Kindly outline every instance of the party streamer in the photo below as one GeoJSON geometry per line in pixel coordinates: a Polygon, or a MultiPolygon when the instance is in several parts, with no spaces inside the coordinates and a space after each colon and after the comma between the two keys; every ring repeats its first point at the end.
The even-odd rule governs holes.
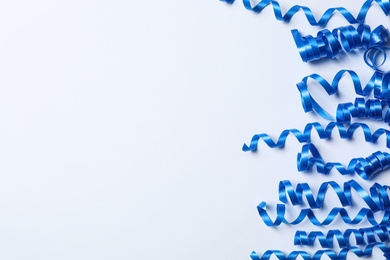
{"type": "Polygon", "coordinates": [[[390,256],[388,252],[389,249],[387,245],[383,243],[378,243],[366,246],[363,250],[355,246],[348,248],[343,248],[338,254],[331,250],[319,250],[312,256],[308,253],[304,251],[294,251],[287,255],[278,250],[268,250],[262,255],[260,255],[254,251],[252,252],[250,256],[252,260],[269,260],[273,256],[280,260],[293,260],[297,259],[312,260],[320,260],[324,254],[329,258],[326,259],[339,260],[345,260],[350,252],[354,254],[359,257],[368,257],[372,255],[374,248],[379,248],[383,252],[386,259],[390,256]]]}
{"type": "MultiPolygon", "coordinates": [[[[286,22],[289,22],[294,15],[301,10],[303,11],[309,23],[314,26],[324,26],[328,23],[331,18],[335,13],[339,13],[351,24],[364,23],[368,11],[373,3],[377,3],[386,16],[390,14],[390,5],[389,1],[383,0],[369,0],[364,3],[356,17],[344,7],[338,7],[330,8],[324,12],[324,13],[317,22],[315,18],[313,13],[309,7],[299,5],[295,5],[291,7],[283,16],[280,5],[277,1],[269,0],[262,0],[252,7],[251,0],[243,0],[243,4],[247,10],[252,11],[256,13],[260,13],[263,9],[269,5],[271,5],[273,9],[275,17],[278,20],[286,22]]],[[[219,0],[221,1],[230,4],[236,1],[234,0],[219,0]]]]}
{"type": "Polygon", "coordinates": [[[333,129],[337,129],[339,134],[340,138],[351,140],[356,130],[361,128],[364,134],[364,138],[366,142],[376,143],[381,136],[384,135],[386,136],[386,146],[390,149],[390,131],[382,128],[378,129],[372,133],[368,125],[361,123],[353,123],[347,129],[343,124],[334,122],[329,123],[325,128],[317,122],[307,124],[302,132],[296,129],[288,129],[283,131],[276,142],[267,134],[263,133],[254,135],[249,145],[244,144],[242,150],[246,152],[247,151],[257,151],[258,143],[260,139],[264,141],[270,148],[281,148],[285,145],[287,137],[291,134],[301,143],[310,143],[311,135],[313,128],[321,139],[331,139],[333,129]]]}
{"type": "Polygon", "coordinates": [[[336,121],[342,123],[347,124],[351,123],[352,118],[361,118],[370,119],[378,121],[382,121],[386,123],[390,124],[390,112],[388,102],[383,100],[375,99],[370,99],[366,101],[364,98],[356,98],[354,104],[349,102],[345,103],[339,104],[336,111],[336,121]]]}
{"type": "MultiPolygon", "coordinates": [[[[390,99],[390,90],[389,86],[390,82],[390,74],[384,74],[380,72],[375,72],[367,83],[365,87],[362,87],[361,81],[356,72],[349,70],[340,70],[333,79],[331,83],[318,74],[312,74],[303,78],[301,82],[297,83],[297,87],[300,93],[302,105],[305,112],[314,111],[322,117],[329,120],[335,120],[326,110],[322,108],[310,94],[308,88],[308,81],[313,80],[319,84],[325,91],[329,95],[338,94],[340,81],[344,75],[348,75],[351,77],[354,88],[356,94],[362,96],[368,96],[374,91],[374,98],[388,102],[390,99]]],[[[375,114],[376,112],[370,110],[369,112],[364,112],[360,102],[358,105],[358,110],[362,116],[371,113],[375,114]]],[[[346,120],[340,115],[340,120],[346,120]]],[[[343,111],[344,107],[339,109],[343,111]]],[[[383,119],[387,120],[387,116],[383,119]]]]}
{"type": "Polygon", "coordinates": [[[390,168],[390,154],[386,152],[377,151],[365,158],[355,158],[351,160],[347,167],[344,167],[341,163],[335,162],[330,162],[326,163],[321,156],[314,144],[305,144],[302,149],[302,153],[298,153],[297,160],[298,171],[309,171],[315,165],[318,173],[324,174],[328,174],[334,168],[338,171],[343,175],[352,175],[356,172],[360,177],[366,180],[372,178],[381,172],[389,168],[390,168]],[[312,154],[312,157],[309,157],[309,154],[312,154]]]}
{"type": "Polygon", "coordinates": [[[291,31],[301,57],[304,62],[308,62],[325,58],[333,59],[335,57],[342,51],[351,52],[361,48],[367,49],[376,46],[387,45],[387,38],[389,35],[389,31],[381,25],[371,31],[369,25],[361,24],[356,28],[350,25],[350,26],[341,27],[334,29],[331,33],[329,30],[325,29],[318,32],[316,37],[309,35],[302,37],[298,30],[293,30],[291,31]]]}
{"type": "Polygon", "coordinates": [[[343,184],[343,189],[340,185],[333,181],[326,182],[322,183],[317,193],[316,197],[308,183],[298,183],[295,190],[291,182],[287,180],[284,180],[279,182],[279,187],[278,191],[279,195],[279,200],[286,205],[288,198],[293,206],[300,205],[304,205],[304,201],[303,198],[305,197],[309,207],[312,209],[318,209],[323,207],[328,188],[331,187],[337,196],[342,206],[344,207],[353,205],[352,194],[353,189],[359,197],[362,199],[373,212],[381,211],[390,209],[390,199],[388,193],[390,190],[390,186],[383,186],[377,183],[373,184],[370,188],[369,193],[359,184],[355,180],[351,180],[343,184]]]}
{"type": "Polygon", "coordinates": [[[320,231],[313,231],[308,234],[307,232],[303,231],[297,231],[294,236],[294,245],[309,246],[313,246],[316,240],[318,241],[322,248],[332,248],[335,241],[337,242],[339,248],[348,248],[352,246],[350,240],[354,241],[354,245],[358,246],[370,244],[374,244],[380,242],[386,242],[390,240],[390,224],[387,224],[379,226],[375,226],[368,228],[352,229],[348,229],[343,232],[339,230],[329,230],[326,235],[320,231]]]}
{"type": "Polygon", "coordinates": [[[374,216],[375,215],[373,211],[367,208],[361,208],[355,217],[351,218],[345,208],[336,207],[332,208],[327,216],[324,220],[320,221],[315,215],[313,209],[307,208],[301,210],[298,216],[294,220],[290,221],[285,218],[286,208],[285,204],[276,204],[276,217],[274,221],[271,218],[267,212],[266,207],[266,202],[261,202],[257,208],[259,214],[264,223],[268,226],[278,226],[282,224],[297,225],[307,219],[311,223],[316,226],[325,226],[331,224],[339,215],[344,223],[354,225],[361,223],[365,218],[372,226],[383,225],[390,221],[390,211],[388,210],[383,211],[383,216],[379,223],[374,216]]]}

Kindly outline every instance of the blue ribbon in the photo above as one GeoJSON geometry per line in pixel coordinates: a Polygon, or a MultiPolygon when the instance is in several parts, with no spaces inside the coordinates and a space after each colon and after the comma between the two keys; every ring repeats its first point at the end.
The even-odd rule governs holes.
{"type": "Polygon", "coordinates": [[[371,32],[370,27],[364,24],[360,24],[356,29],[351,25],[334,29],[332,32],[326,29],[319,31],[316,37],[309,35],[305,36],[301,36],[297,29],[291,31],[295,42],[301,57],[304,62],[308,62],[324,58],[328,58],[332,59],[344,50],[344,51],[349,52],[362,48],[367,49],[374,46],[383,45],[387,45],[387,38],[389,35],[389,31],[381,25],[376,28],[371,32]]]}
{"type": "Polygon", "coordinates": [[[370,99],[366,101],[364,98],[356,98],[354,104],[348,103],[339,104],[336,111],[336,118],[337,122],[346,124],[350,124],[352,118],[363,118],[375,120],[379,121],[383,121],[386,123],[390,124],[390,111],[388,107],[388,102],[383,100],[375,99],[370,99]]]}
{"type": "Polygon", "coordinates": [[[367,65],[376,71],[382,73],[388,74],[390,71],[383,71],[379,68],[386,62],[387,54],[387,50],[389,52],[390,48],[385,46],[375,45],[376,46],[372,46],[365,51],[364,56],[364,60],[367,65]],[[379,58],[383,58],[381,62],[377,62],[379,58]]]}
{"type": "Polygon", "coordinates": [[[286,255],[282,252],[278,250],[268,250],[262,255],[260,255],[254,251],[252,252],[250,256],[252,260],[269,260],[273,256],[280,260],[293,260],[297,259],[312,260],[320,260],[323,255],[327,255],[328,258],[334,260],[343,260],[347,259],[347,255],[351,252],[359,257],[368,257],[372,255],[374,248],[378,248],[383,252],[386,259],[389,259],[390,255],[388,246],[383,243],[377,243],[370,245],[366,246],[363,250],[356,246],[348,248],[343,248],[338,254],[331,250],[319,250],[312,256],[305,251],[294,251],[286,255]]]}
{"type": "Polygon", "coordinates": [[[351,124],[348,128],[342,124],[334,122],[329,123],[325,128],[317,122],[307,124],[302,132],[296,129],[288,129],[283,131],[276,142],[267,134],[263,133],[254,135],[251,140],[250,145],[244,144],[242,150],[246,152],[249,151],[257,151],[258,143],[260,139],[264,141],[270,148],[281,148],[285,145],[287,137],[291,134],[301,143],[310,143],[313,128],[317,133],[320,139],[331,139],[332,133],[334,129],[337,129],[340,137],[348,140],[352,139],[355,131],[361,128],[364,134],[365,142],[376,143],[379,138],[383,135],[387,136],[386,137],[386,146],[390,149],[390,131],[382,128],[377,129],[373,134],[367,124],[359,123],[355,123],[351,124]]]}
{"type": "Polygon", "coordinates": [[[276,204],[276,219],[273,221],[267,212],[266,207],[266,202],[261,202],[257,207],[258,212],[260,216],[264,223],[268,226],[278,226],[282,223],[292,225],[296,225],[307,219],[315,226],[325,226],[331,224],[339,214],[344,223],[354,225],[361,223],[365,219],[374,226],[387,224],[390,220],[390,210],[385,210],[381,221],[379,222],[375,219],[373,211],[367,208],[361,208],[355,217],[353,218],[350,217],[346,209],[337,207],[332,208],[328,215],[324,220],[320,221],[315,215],[313,209],[308,208],[302,209],[296,219],[289,221],[285,218],[286,206],[283,204],[276,204]]]}
{"type": "Polygon", "coordinates": [[[334,241],[337,241],[338,246],[341,248],[347,248],[352,246],[350,242],[353,236],[354,238],[354,245],[361,245],[374,244],[380,242],[386,242],[390,240],[390,224],[389,223],[379,226],[374,226],[369,228],[351,229],[347,229],[344,233],[339,230],[329,230],[326,235],[320,231],[313,231],[308,234],[304,231],[296,231],[294,238],[294,245],[313,246],[317,239],[322,248],[333,248],[334,241]]]}
{"type": "MultiPolygon", "coordinates": [[[[312,74],[303,78],[301,82],[297,83],[297,87],[300,93],[302,105],[305,112],[315,111],[317,113],[322,117],[328,120],[334,120],[332,116],[320,106],[310,94],[308,88],[308,83],[309,79],[316,81],[326,92],[329,95],[338,95],[339,83],[343,76],[347,74],[351,77],[354,88],[356,94],[362,96],[369,96],[373,90],[374,94],[374,98],[388,102],[390,99],[390,90],[389,86],[390,82],[390,74],[384,74],[380,72],[375,72],[370,79],[366,86],[362,88],[362,84],[357,74],[351,70],[340,70],[335,76],[331,83],[330,83],[321,76],[317,74],[312,74]]],[[[379,105],[373,101],[370,101],[370,104],[365,104],[364,109],[360,100],[358,104],[356,104],[354,115],[359,116],[379,119],[378,113],[379,105]],[[366,111],[366,105],[368,106],[368,111],[366,111]],[[374,106],[371,102],[375,103],[374,106]]],[[[345,111],[350,109],[345,107],[350,105],[344,105],[338,109],[338,116],[340,121],[344,122],[348,122],[348,115],[344,115],[345,111]]],[[[387,114],[383,119],[384,121],[388,122],[387,114]]]]}
{"type": "Polygon", "coordinates": [[[301,153],[298,153],[297,160],[298,171],[308,171],[315,165],[319,173],[324,174],[328,174],[334,168],[338,170],[342,175],[352,175],[356,172],[359,176],[365,180],[370,179],[377,175],[379,173],[389,168],[390,168],[390,154],[385,152],[378,151],[372,154],[365,158],[355,158],[351,160],[347,167],[344,167],[341,163],[335,162],[330,162],[326,163],[321,156],[315,145],[310,143],[303,146],[301,153]],[[311,152],[312,157],[308,157],[311,152]]]}
{"type": "MultiPolygon", "coordinates": [[[[330,8],[324,12],[324,13],[317,22],[315,18],[313,13],[310,8],[305,6],[299,5],[295,5],[291,7],[283,16],[280,5],[277,1],[269,0],[263,0],[253,6],[252,5],[250,0],[243,0],[243,4],[247,10],[252,11],[256,13],[260,13],[263,9],[269,5],[272,5],[275,17],[278,20],[286,22],[289,22],[294,15],[301,10],[303,11],[309,23],[314,26],[325,26],[336,12],[340,13],[350,24],[363,23],[366,17],[368,11],[373,3],[377,3],[386,16],[390,14],[390,3],[385,0],[369,0],[364,3],[361,8],[357,16],[355,18],[345,7],[338,7],[330,8]]],[[[231,4],[236,0],[219,0],[229,4],[231,4]]]]}
{"type": "Polygon", "coordinates": [[[326,182],[322,183],[317,193],[317,196],[314,195],[310,187],[307,183],[298,183],[295,190],[290,181],[284,180],[279,182],[279,199],[282,203],[286,204],[289,198],[293,206],[300,205],[304,205],[303,197],[305,197],[309,207],[312,209],[318,209],[323,207],[326,194],[329,186],[333,189],[339,199],[340,203],[344,207],[353,205],[352,195],[351,191],[355,190],[360,197],[374,213],[376,212],[390,209],[390,199],[387,192],[390,188],[389,186],[383,186],[377,183],[371,186],[368,193],[365,189],[354,180],[351,180],[343,184],[343,189],[340,185],[333,181],[326,182]]]}

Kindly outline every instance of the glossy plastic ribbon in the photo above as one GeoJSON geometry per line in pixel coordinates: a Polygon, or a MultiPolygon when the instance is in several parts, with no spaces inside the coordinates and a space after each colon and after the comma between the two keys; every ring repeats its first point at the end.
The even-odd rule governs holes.
{"type": "Polygon", "coordinates": [[[337,122],[346,124],[350,124],[352,118],[363,118],[375,120],[379,121],[383,121],[386,123],[390,124],[390,113],[387,101],[376,99],[370,99],[366,101],[362,98],[356,98],[354,104],[348,103],[339,104],[336,111],[336,118],[337,122]]]}
{"type": "Polygon", "coordinates": [[[388,193],[390,190],[390,186],[383,186],[377,183],[371,186],[368,193],[363,187],[354,180],[351,180],[343,184],[343,189],[340,185],[333,181],[325,182],[321,184],[316,197],[310,187],[307,183],[298,183],[295,190],[291,182],[287,180],[284,180],[279,182],[279,200],[286,205],[288,198],[293,206],[302,205],[305,203],[303,199],[305,197],[309,207],[313,209],[323,208],[325,197],[330,186],[336,194],[342,206],[344,207],[353,205],[352,194],[351,190],[354,190],[373,212],[376,212],[390,209],[390,199],[388,193]]]}
{"type": "Polygon", "coordinates": [[[385,170],[390,168],[390,153],[378,151],[372,154],[365,158],[355,158],[351,160],[347,167],[344,167],[341,163],[337,162],[327,162],[326,164],[316,147],[312,144],[305,144],[302,149],[302,153],[298,153],[297,160],[298,171],[308,171],[315,165],[318,173],[324,174],[328,174],[334,168],[338,171],[343,175],[352,175],[356,172],[360,177],[366,180],[372,178],[381,172],[385,170]],[[311,153],[312,157],[309,156],[311,153]]]}
{"type": "Polygon", "coordinates": [[[386,146],[390,149],[390,131],[382,128],[378,129],[372,133],[368,125],[361,123],[357,123],[351,124],[348,128],[342,124],[333,122],[329,123],[325,128],[317,122],[307,124],[302,132],[296,129],[288,129],[283,131],[276,142],[267,134],[263,133],[254,135],[251,140],[250,145],[244,144],[242,150],[246,152],[247,151],[256,151],[258,146],[259,140],[263,140],[270,148],[281,148],[285,145],[287,137],[291,134],[301,143],[310,143],[311,138],[312,130],[315,130],[321,139],[331,139],[332,133],[334,129],[337,129],[340,137],[348,140],[352,139],[354,134],[356,130],[361,128],[364,134],[364,138],[366,142],[375,143],[382,135],[386,135],[386,146]]]}
{"type": "MultiPolygon", "coordinates": [[[[278,20],[286,22],[289,22],[294,15],[301,10],[303,11],[309,23],[314,26],[325,26],[336,12],[341,14],[350,24],[363,23],[370,8],[373,2],[377,3],[386,16],[390,14],[390,5],[389,1],[383,0],[369,0],[364,3],[356,17],[344,7],[338,7],[330,8],[324,12],[324,13],[317,22],[316,18],[315,18],[313,13],[309,7],[299,5],[295,5],[288,10],[283,16],[280,5],[277,1],[271,0],[261,0],[255,5],[253,7],[250,0],[243,0],[243,4],[247,10],[252,11],[256,13],[260,13],[263,9],[269,5],[272,5],[275,17],[278,20]]],[[[220,1],[231,4],[236,0],[220,0],[220,1]]]]}
{"type": "Polygon", "coordinates": [[[390,224],[379,226],[374,226],[369,228],[351,229],[347,229],[344,233],[339,230],[329,230],[326,235],[320,231],[313,231],[308,234],[304,231],[296,231],[294,238],[294,245],[309,246],[313,246],[316,240],[318,241],[322,248],[333,248],[334,242],[337,242],[339,248],[347,248],[352,246],[350,241],[352,240],[356,246],[361,245],[374,244],[380,242],[386,242],[390,240],[390,224]]]}
{"type": "Polygon", "coordinates": [[[338,260],[343,260],[347,259],[347,256],[350,252],[354,254],[359,257],[368,257],[372,255],[374,248],[379,248],[383,252],[386,259],[390,256],[389,249],[387,245],[383,243],[378,243],[369,245],[362,249],[357,247],[343,248],[338,254],[331,250],[319,250],[312,256],[305,251],[294,251],[286,255],[282,252],[278,250],[268,250],[262,255],[260,255],[254,251],[252,252],[250,256],[252,260],[267,260],[271,259],[274,255],[278,260],[294,260],[298,259],[311,260],[319,260],[325,255],[328,257],[325,259],[338,260]]]}
{"type": "Polygon", "coordinates": [[[312,35],[303,36],[296,30],[291,31],[295,42],[301,57],[304,62],[308,62],[325,58],[333,59],[336,56],[342,51],[351,52],[361,48],[366,49],[376,46],[386,45],[389,34],[388,30],[382,26],[379,26],[371,32],[370,27],[364,24],[360,24],[357,28],[350,26],[336,28],[331,33],[329,30],[325,29],[318,32],[316,37],[310,36],[312,35]]]}
{"type": "MultiPolygon", "coordinates": [[[[331,83],[318,74],[312,74],[303,78],[301,82],[297,83],[297,87],[300,93],[302,105],[305,112],[309,112],[314,111],[322,117],[329,120],[335,120],[326,110],[322,108],[310,94],[308,87],[308,81],[313,80],[319,84],[325,91],[329,95],[338,95],[339,89],[339,83],[345,74],[351,77],[354,88],[356,94],[362,96],[367,96],[374,92],[374,96],[376,99],[383,100],[388,102],[390,99],[390,74],[385,74],[378,72],[374,73],[365,87],[363,87],[359,77],[353,70],[341,70],[336,74],[331,83]]],[[[360,102],[357,109],[362,116],[371,115],[376,115],[377,111],[377,108],[373,107],[374,105],[369,104],[369,111],[364,111],[360,102]]],[[[347,119],[343,119],[341,113],[339,116],[341,120],[347,121],[347,119]]],[[[338,111],[345,111],[343,107],[338,111]]]]}
{"type": "Polygon", "coordinates": [[[372,46],[367,50],[365,51],[364,56],[364,60],[367,65],[376,71],[382,73],[388,74],[390,71],[384,71],[379,68],[386,62],[387,57],[387,53],[390,49],[389,47],[383,46],[372,46]],[[379,59],[381,59],[381,62],[379,62],[379,59]]]}
{"type": "Polygon", "coordinates": [[[374,212],[367,208],[361,208],[355,217],[351,218],[345,208],[334,207],[329,213],[325,219],[321,221],[315,216],[313,209],[307,208],[301,210],[298,216],[295,220],[290,221],[285,218],[286,208],[285,204],[277,204],[276,209],[276,219],[273,221],[267,212],[265,202],[261,202],[257,208],[258,212],[264,223],[268,226],[278,226],[283,223],[291,225],[295,225],[299,224],[305,220],[309,220],[313,225],[318,226],[323,226],[331,224],[338,216],[342,219],[344,223],[354,225],[361,223],[365,218],[372,225],[374,226],[387,224],[390,220],[390,211],[388,210],[383,211],[383,215],[382,219],[379,223],[374,216],[374,212]]]}

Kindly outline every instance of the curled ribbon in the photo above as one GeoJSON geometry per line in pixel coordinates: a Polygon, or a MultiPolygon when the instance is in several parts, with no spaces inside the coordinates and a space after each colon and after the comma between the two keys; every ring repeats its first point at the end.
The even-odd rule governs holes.
{"type": "Polygon", "coordinates": [[[252,260],[269,260],[273,256],[280,260],[294,260],[298,259],[311,260],[320,260],[323,255],[327,255],[328,258],[332,260],[346,260],[348,253],[352,252],[354,254],[359,257],[368,257],[372,255],[374,248],[379,248],[383,253],[387,260],[390,255],[388,245],[379,242],[374,244],[366,246],[363,250],[355,246],[348,248],[343,248],[338,254],[332,250],[319,250],[312,256],[305,251],[294,251],[286,255],[282,252],[278,250],[268,250],[262,255],[260,255],[254,251],[252,252],[250,256],[252,260]]]}
{"type": "Polygon", "coordinates": [[[383,225],[390,221],[390,211],[388,210],[383,211],[383,216],[381,221],[379,222],[375,219],[373,211],[367,208],[361,208],[355,217],[351,218],[345,208],[334,207],[323,221],[318,220],[314,213],[313,209],[307,208],[301,210],[298,216],[295,220],[291,221],[286,220],[285,216],[286,208],[285,204],[277,204],[276,209],[276,218],[273,222],[272,220],[267,212],[265,202],[261,202],[257,207],[258,212],[264,223],[268,226],[278,226],[282,223],[292,225],[296,225],[307,219],[315,226],[323,226],[331,224],[336,218],[339,215],[344,222],[344,223],[349,224],[355,225],[360,223],[366,218],[369,223],[374,226],[383,225]]]}
{"type": "MultiPolygon", "coordinates": [[[[313,13],[309,7],[299,5],[295,5],[291,7],[283,16],[280,5],[277,1],[273,0],[262,0],[252,7],[251,0],[243,0],[244,7],[248,10],[256,13],[260,13],[263,9],[269,5],[272,5],[275,17],[278,20],[286,22],[289,22],[294,15],[301,10],[303,11],[309,23],[314,26],[324,26],[328,23],[331,18],[333,14],[337,12],[341,14],[350,24],[363,23],[370,8],[373,2],[377,3],[386,16],[390,14],[390,3],[385,0],[367,0],[362,6],[357,16],[355,18],[345,7],[338,7],[330,8],[324,12],[324,13],[317,22],[315,18],[313,13]]],[[[221,1],[230,4],[236,1],[234,0],[219,0],[221,1]]]]}
{"type": "Polygon", "coordinates": [[[390,112],[387,101],[376,99],[370,99],[366,101],[362,98],[356,98],[354,104],[348,103],[339,104],[336,111],[336,118],[337,122],[346,124],[350,124],[352,118],[363,118],[375,120],[379,121],[383,121],[386,123],[390,124],[390,112]]]}
{"type": "Polygon", "coordinates": [[[244,144],[242,150],[246,152],[249,151],[257,151],[258,143],[260,139],[264,141],[270,148],[281,148],[285,145],[287,137],[291,134],[301,143],[310,143],[311,136],[313,128],[317,132],[319,137],[322,139],[330,139],[332,135],[333,129],[337,129],[341,138],[350,140],[353,136],[355,131],[360,128],[363,130],[364,136],[366,142],[375,143],[382,135],[386,135],[386,146],[390,149],[390,131],[382,128],[377,129],[373,134],[367,124],[359,123],[353,123],[347,129],[343,124],[334,122],[329,123],[325,128],[317,122],[307,124],[302,132],[296,129],[288,129],[283,131],[276,142],[272,140],[270,136],[264,133],[254,135],[251,140],[250,145],[244,144]]]}
{"type": "Polygon", "coordinates": [[[302,149],[302,153],[298,153],[297,160],[298,171],[308,171],[315,165],[319,173],[324,174],[328,174],[334,168],[338,170],[342,175],[351,175],[356,172],[359,176],[365,180],[372,178],[379,173],[389,168],[390,168],[390,153],[378,151],[370,155],[366,158],[355,158],[351,160],[347,167],[344,167],[341,163],[335,162],[330,162],[326,163],[321,156],[314,144],[305,144],[302,149]],[[309,157],[309,153],[311,153],[313,157],[309,157]]]}
{"type": "Polygon", "coordinates": [[[390,50],[390,48],[385,46],[380,46],[376,45],[367,49],[364,54],[364,60],[367,65],[376,71],[382,73],[388,74],[390,71],[383,71],[379,68],[385,63],[387,56],[387,52],[385,52],[390,50]],[[379,59],[382,58],[382,62],[378,62],[378,58],[379,59]]]}
{"type": "Polygon", "coordinates": [[[304,196],[311,209],[318,209],[323,207],[326,194],[329,186],[333,189],[339,199],[342,206],[344,207],[353,205],[351,189],[355,190],[367,205],[373,212],[390,209],[390,199],[387,192],[390,188],[389,186],[383,186],[377,183],[371,186],[368,193],[365,189],[354,180],[349,181],[344,183],[343,188],[334,181],[326,182],[322,183],[317,193],[317,196],[314,195],[310,187],[307,183],[298,183],[295,190],[290,181],[284,180],[279,183],[279,200],[283,203],[287,204],[287,199],[289,198],[293,206],[304,204],[303,198],[304,196]]]}
{"type": "Polygon", "coordinates": [[[390,35],[387,29],[380,25],[371,32],[370,27],[364,24],[360,24],[356,29],[351,25],[334,29],[332,32],[326,29],[319,31],[316,37],[309,35],[305,36],[301,36],[297,29],[291,31],[295,42],[301,57],[304,62],[308,62],[324,58],[328,58],[332,59],[342,51],[349,52],[362,48],[367,49],[373,46],[386,45],[387,43],[387,37],[390,35]]]}
{"type": "Polygon", "coordinates": [[[351,238],[354,237],[355,245],[361,245],[374,244],[380,242],[385,242],[390,240],[390,224],[386,224],[379,226],[374,226],[369,228],[351,229],[347,229],[344,233],[339,230],[329,230],[326,235],[322,232],[318,231],[313,231],[308,234],[304,231],[297,231],[294,236],[294,245],[313,246],[317,239],[322,248],[332,248],[334,241],[337,241],[339,248],[346,248],[351,247],[351,238]]]}
{"type": "MultiPolygon", "coordinates": [[[[362,88],[362,84],[358,76],[354,71],[348,70],[340,70],[333,79],[331,83],[318,74],[312,74],[303,78],[301,82],[297,83],[297,87],[300,93],[302,106],[305,112],[309,112],[314,111],[322,117],[328,120],[334,120],[332,116],[320,106],[310,94],[308,88],[308,81],[311,79],[315,81],[325,90],[328,95],[338,94],[339,84],[342,77],[347,74],[351,77],[354,88],[356,94],[362,96],[369,96],[373,90],[374,94],[374,97],[380,100],[389,101],[390,99],[390,74],[384,74],[380,72],[375,72],[370,79],[366,86],[362,88]]],[[[371,104],[369,106],[370,111],[364,113],[360,102],[357,110],[363,115],[372,114],[376,115],[377,111],[377,108],[373,108],[371,104]]],[[[344,113],[345,108],[341,107],[339,111],[344,111],[339,113],[344,113]]],[[[342,115],[339,115],[341,121],[345,120],[342,115]]]]}

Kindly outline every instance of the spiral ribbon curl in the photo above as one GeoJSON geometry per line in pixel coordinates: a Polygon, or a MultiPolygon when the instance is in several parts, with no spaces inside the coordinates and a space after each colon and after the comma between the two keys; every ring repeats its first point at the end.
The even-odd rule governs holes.
{"type": "Polygon", "coordinates": [[[332,122],[328,124],[325,128],[317,122],[307,124],[302,132],[296,129],[288,129],[283,131],[280,135],[277,141],[273,141],[271,137],[265,133],[257,134],[253,136],[249,145],[244,144],[242,150],[246,152],[249,151],[256,151],[258,146],[259,140],[263,140],[270,148],[281,148],[285,146],[286,140],[290,133],[301,143],[310,143],[311,136],[313,128],[317,132],[319,137],[322,139],[331,139],[333,129],[337,129],[341,138],[351,140],[354,134],[357,129],[361,128],[364,134],[365,142],[376,143],[379,138],[383,135],[387,136],[386,137],[386,146],[390,149],[390,131],[382,128],[378,129],[372,133],[368,125],[361,123],[352,123],[348,128],[343,125],[344,124],[332,122]]]}
{"type": "Polygon", "coordinates": [[[260,255],[254,251],[252,252],[250,256],[252,260],[269,260],[273,256],[280,260],[294,260],[298,259],[311,260],[319,260],[324,256],[322,255],[327,255],[327,259],[336,260],[343,260],[347,259],[347,255],[351,252],[359,257],[368,257],[372,255],[374,248],[379,248],[383,252],[386,259],[389,259],[390,255],[388,246],[383,243],[377,243],[370,245],[366,246],[363,250],[357,247],[343,248],[338,254],[331,250],[319,250],[312,256],[305,251],[294,251],[290,253],[286,256],[285,254],[278,250],[268,250],[262,255],[260,255]]]}
{"type": "Polygon", "coordinates": [[[350,52],[362,48],[367,49],[374,46],[387,45],[387,37],[390,35],[388,30],[381,26],[379,26],[371,32],[370,27],[364,24],[360,24],[356,29],[352,26],[341,27],[334,29],[331,33],[329,30],[325,29],[318,32],[316,37],[309,35],[305,36],[301,36],[297,29],[291,31],[295,42],[301,57],[304,62],[308,62],[324,58],[328,58],[332,59],[342,51],[350,52]]]}
{"type": "Polygon", "coordinates": [[[317,171],[322,174],[328,174],[334,168],[338,170],[342,175],[352,175],[356,172],[360,177],[366,180],[372,178],[381,172],[389,168],[390,168],[390,154],[385,152],[378,151],[370,155],[366,158],[355,158],[351,160],[347,167],[344,167],[341,163],[335,162],[330,162],[326,163],[321,156],[314,144],[305,144],[302,149],[302,153],[298,153],[297,160],[298,171],[307,171],[311,169],[316,164],[317,171]],[[311,153],[313,157],[309,157],[309,153],[311,153]]]}
{"type": "Polygon", "coordinates": [[[313,246],[317,239],[322,248],[332,248],[334,241],[337,241],[339,248],[347,248],[351,247],[350,241],[353,236],[356,245],[361,245],[374,244],[380,242],[386,242],[390,240],[390,223],[384,225],[378,226],[374,226],[369,228],[351,229],[347,229],[344,233],[339,230],[329,230],[326,235],[322,232],[318,231],[313,231],[308,234],[304,231],[297,231],[294,236],[294,245],[309,246],[313,246]]]}
{"type": "Polygon", "coordinates": [[[380,100],[376,99],[370,99],[366,101],[362,98],[356,98],[354,104],[348,103],[339,104],[336,111],[336,118],[337,122],[346,124],[350,124],[352,118],[365,118],[379,121],[383,121],[386,123],[390,124],[390,112],[387,101],[380,100]]]}
{"type": "MultiPolygon", "coordinates": [[[[380,72],[375,72],[364,88],[356,72],[349,70],[340,70],[333,79],[331,83],[318,74],[312,74],[303,78],[301,82],[297,83],[297,87],[300,94],[302,105],[305,112],[309,112],[314,111],[322,117],[328,120],[334,120],[332,116],[320,106],[310,94],[308,88],[308,81],[313,80],[319,84],[324,89],[328,95],[338,94],[339,84],[344,75],[348,75],[351,77],[354,88],[356,94],[362,96],[367,96],[374,92],[374,97],[379,100],[388,102],[390,99],[390,74],[384,74],[380,72]]],[[[341,106],[338,110],[338,119],[342,122],[348,122],[348,116],[346,110],[350,111],[357,117],[367,117],[377,119],[379,120],[379,106],[378,101],[370,101],[369,104],[365,104],[363,109],[362,101],[359,100],[355,108],[356,111],[348,105],[341,106]]],[[[388,123],[387,113],[383,120],[388,123]]]]}
{"type": "Polygon", "coordinates": [[[302,209],[296,219],[292,221],[288,221],[285,217],[286,207],[284,204],[277,204],[276,211],[276,219],[273,221],[267,212],[265,202],[261,202],[257,208],[258,212],[264,223],[268,226],[278,226],[282,223],[292,225],[296,225],[307,219],[315,226],[325,226],[331,224],[339,214],[344,223],[349,224],[355,225],[360,223],[366,218],[368,222],[374,226],[380,225],[384,225],[390,221],[390,211],[388,210],[383,211],[383,216],[381,221],[379,222],[375,219],[373,211],[367,208],[361,208],[355,217],[351,218],[345,208],[334,207],[323,221],[318,220],[318,219],[315,215],[313,210],[309,208],[302,209]]]}
{"type": "Polygon", "coordinates": [[[303,205],[304,203],[303,197],[305,197],[308,204],[311,209],[318,209],[323,207],[326,194],[329,186],[333,189],[339,199],[342,206],[353,206],[352,194],[351,191],[354,190],[373,212],[381,211],[390,209],[390,199],[388,193],[390,186],[383,186],[377,183],[371,186],[368,193],[365,189],[354,180],[351,180],[343,184],[343,189],[340,185],[333,181],[322,183],[315,197],[310,187],[307,183],[298,183],[295,190],[292,184],[289,180],[284,180],[279,182],[279,200],[286,205],[288,198],[293,206],[299,205],[303,205]]]}
{"type": "MultiPolygon", "coordinates": [[[[355,18],[345,7],[338,7],[330,8],[324,12],[324,13],[317,22],[316,18],[315,18],[313,13],[309,7],[299,5],[295,5],[291,7],[283,16],[280,5],[277,1],[271,0],[262,0],[252,7],[251,0],[243,0],[244,7],[248,10],[257,13],[263,12],[261,11],[269,5],[272,5],[275,17],[278,20],[286,22],[289,22],[294,15],[301,10],[303,11],[310,25],[317,26],[324,26],[328,23],[331,18],[333,14],[337,12],[341,14],[350,24],[363,23],[371,6],[374,2],[377,3],[386,16],[390,14],[390,3],[385,0],[367,0],[362,6],[357,16],[355,18]]],[[[235,0],[219,0],[226,3],[231,4],[235,2],[235,0]]]]}

